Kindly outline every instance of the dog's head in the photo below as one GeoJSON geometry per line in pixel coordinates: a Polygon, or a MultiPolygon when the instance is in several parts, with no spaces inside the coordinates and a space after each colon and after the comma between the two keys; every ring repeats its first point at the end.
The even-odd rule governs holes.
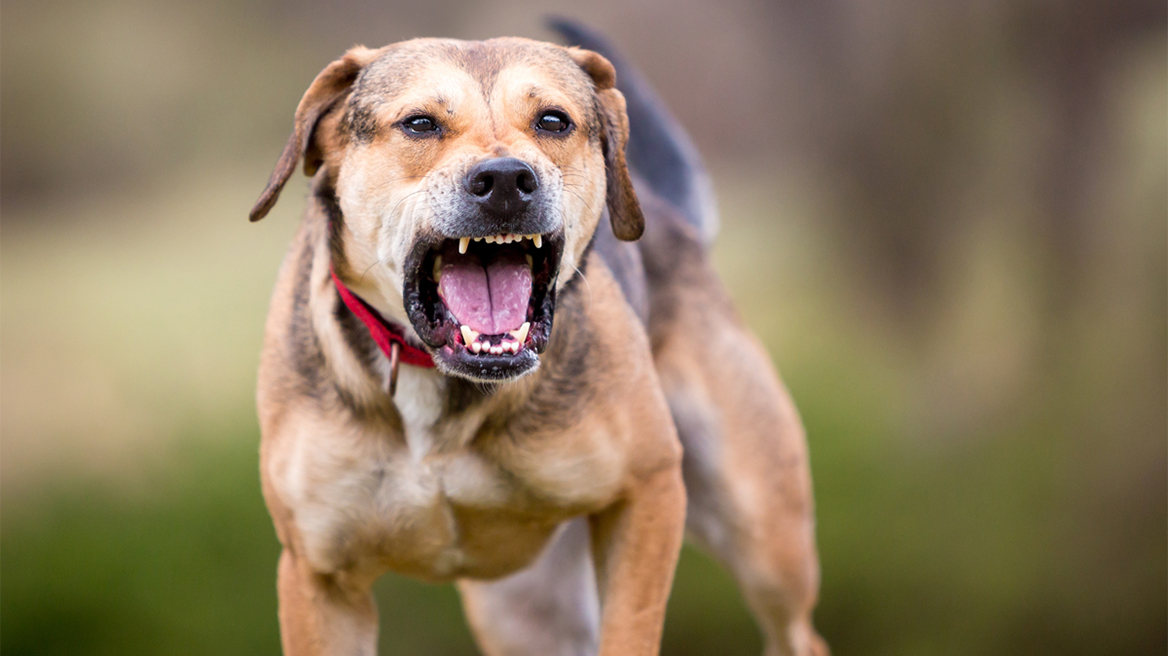
{"type": "Polygon", "coordinates": [[[404,42],[373,51],[359,46],[325,68],[315,79],[297,108],[292,134],[264,192],[250,214],[254,222],[268,213],[301,157],[318,193],[333,205],[333,266],[357,291],[392,316],[408,320],[443,372],[476,380],[506,380],[534,371],[551,332],[556,293],[573,275],[606,208],[617,238],[636,240],[644,224],[624,160],[628,130],[624,98],[616,88],[612,64],[595,52],[510,37],[480,42],[424,39],[404,42]]]}

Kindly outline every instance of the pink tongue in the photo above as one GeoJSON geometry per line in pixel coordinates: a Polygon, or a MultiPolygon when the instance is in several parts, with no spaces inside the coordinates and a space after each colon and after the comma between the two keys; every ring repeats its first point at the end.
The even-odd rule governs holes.
{"type": "Polygon", "coordinates": [[[442,266],[439,287],[439,293],[447,307],[460,323],[482,334],[495,335],[518,329],[525,321],[532,288],[531,270],[521,253],[501,253],[485,269],[477,256],[469,254],[452,257],[442,266]]]}

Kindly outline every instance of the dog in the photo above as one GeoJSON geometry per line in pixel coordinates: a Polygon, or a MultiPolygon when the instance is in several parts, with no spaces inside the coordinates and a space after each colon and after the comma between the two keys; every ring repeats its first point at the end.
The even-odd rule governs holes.
{"type": "Polygon", "coordinates": [[[317,75],[296,109],[293,132],[250,216],[254,222],[267,214],[300,161],[312,184],[308,210],[280,270],[267,320],[258,381],[262,490],[283,549],[277,567],[282,648],[289,656],[376,654],[378,626],[371,584],[388,570],[431,582],[455,582],[478,645],[486,655],[657,655],[674,568],[686,533],[735,577],[764,634],[767,655],[826,655],[828,649],[811,624],[819,578],[808,455],[800,420],[764,349],[738,318],[707,257],[717,222],[710,182],[690,142],[648,86],[595,32],[564,21],[555,26],[575,47],[515,38],[470,42],[419,38],[374,50],[356,46],[317,75]]]}

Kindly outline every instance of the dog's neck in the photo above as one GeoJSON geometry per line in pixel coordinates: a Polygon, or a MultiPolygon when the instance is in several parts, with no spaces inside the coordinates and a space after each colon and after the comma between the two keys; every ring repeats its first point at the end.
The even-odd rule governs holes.
{"type": "MultiPolygon", "coordinates": [[[[406,328],[402,325],[387,320],[374,308],[350,290],[330,267],[330,273],[336,289],[347,309],[360,319],[385,356],[391,360],[391,380],[395,375],[394,362],[424,368],[431,368],[435,367],[432,355],[411,343],[406,334],[406,328]]],[[[393,386],[391,382],[390,393],[392,394],[393,386]]]]}

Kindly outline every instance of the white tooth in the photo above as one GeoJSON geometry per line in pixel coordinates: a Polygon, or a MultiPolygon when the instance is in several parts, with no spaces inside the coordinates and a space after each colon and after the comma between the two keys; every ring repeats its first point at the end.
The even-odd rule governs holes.
{"type": "Polygon", "coordinates": [[[537,249],[542,247],[542,235],[537,234],[532,236],[534,244],[537,249]]]}
{"type": "Polygon", "coordinates": [[[481,343],[476,341],[471,346],[471,348],[475,354],[480,353],[483,347],[481,343]]]}
{"type": "Polygon", "coordinates": [[[509,344],[510,348],[510,349],[513,354],[518,352],[520,346],[518,342],[512,342],[509,344]]]}
{"type": "Polygon", "coordinates": [[[509,234],[504,236],[505,242],[503,243],[510,243],[514,240],[514,236],[509,234]]]}
{"type": "Polygon", "coordinates": [[[459,250],[460,254],[465,254],[469,246],[470,238],[462,237],[459,241],[459,250]]]}
{"type": "Polygon", "coordinates": [[[530,322],[526,322],[519,328],[509,333],[511,335],[516,339],[518,344],[522,344],[525,343],[530,327],[530,322]]]}
{"type": "Polygon", "coordinates": [[[483,237],[476,237],[475,236],[474,241],[477,242],[483,241],[483,237]]]}
{"type": "Polygon", "coordinates": [[[479,334],[464,324],[460,328],[465,344],[469,346],[477,340],[479,334]]]}
{"type": "Polygon", "coordinates": [[[495,237],[493,236],[487,236],[483,238],[486,243],[495,243],[495,237]]]}

